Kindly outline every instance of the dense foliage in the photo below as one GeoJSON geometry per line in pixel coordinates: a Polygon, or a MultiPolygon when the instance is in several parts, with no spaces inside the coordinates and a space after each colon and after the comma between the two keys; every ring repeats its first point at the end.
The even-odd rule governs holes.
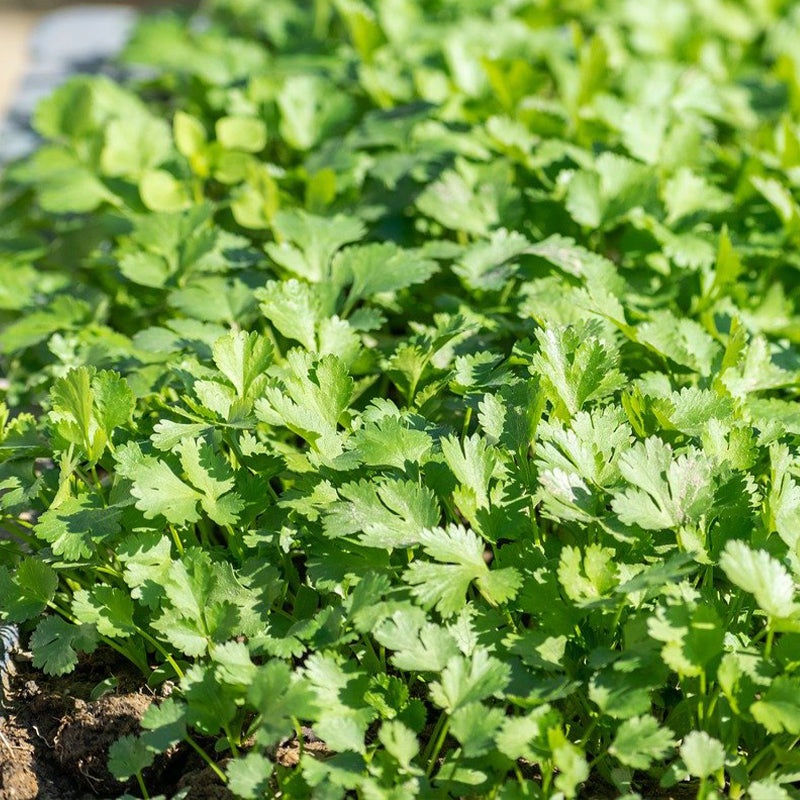
{"type": "Polygon", "coordinates": [[[0,449],[2,527],[16,536],[0,541],[0,621],[19,623],[37,668],[58,676],[99,646],[114,648],[153,686],[174,681],[173,695],[146,712],[143,733],[113,747],[110,769],[148,794],[148,765],[180,741],[200,752],[236,796],[325,799],[650,797],[685,780],[692,796],[788,800],[800,770],[800,549],[800,294],[800,7],[781,0],[374,0],[214,0],[191,23],[170,14],[143,20],[125,54],[136,78],[126,88],[101,77],[73,79],[40,106],[34,123],[46,144],[5,173],[0,216],[0,339],[8,405],[0,449]],[[299,766],[275,764],[277,743],[297,734],[299,766]],[[305,752],[311,732],[325,748],[305,752]]]}

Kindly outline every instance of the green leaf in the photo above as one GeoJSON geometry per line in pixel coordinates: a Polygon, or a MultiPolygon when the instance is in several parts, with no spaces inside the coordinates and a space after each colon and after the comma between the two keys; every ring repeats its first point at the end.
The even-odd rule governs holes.
{"type": "Polygon", "coordinates": [[[135,398],[125,379],[114,373],[107,371],[96,373],[87,367],[72,370],[55,382],[51,391],[51,405],[50,418],[59,434],[67,441],[82,448],[85,457],[91,463],[96,463],[104,452],[114,429],[128,423],[135,407],[135,398]]]}
{"type": "Polygon", "coordinates": [[[233,385],[239,397],[249,399],[261,392],[266,377],[265,372],[272,362],[272,347],[267,339],[255,332],[249,334],[242,331],[233,332],[215,342],[213,349],[214,362],[222,373],[233,385]]]}
{"type": "Polygon", "coordinates": [[[650,315],[650,320],[637,326],[636,333],[639,341],[662,356],[705,376],[710,373],[713,361],[719,351],[719,347],[707,332],[697,323],[691,319],[678,317],[668,310],[660,310],[650,315]]]}
{"type": "Polygon", "coordinates": [[[36,535],[50,544],[54,553],[70,561],[79,561],[89,557],[95,552],[98,545],[106,540],[112,540],[121,529],[121,517],[123,509],[118,506],[104,506],[100,498],[93,495],[84,495],[78,498],[67,498],[56,507],[52,507],[41,516],[35,530],[36,535]]]}
{"type": "Polygon", "coordinates": [[[218,141],[225,148],[247,152],[257,153],[264,149],[267,141],[267,130],[264,122],[256,117],[240,116],[228,116],[217,120],[215,128],[218,141]]]}
{"type": "Polygon", "coordinates": [[[711,466],[703,454],[693,448],[687,448],[685,453],[675,458],[671,447],[654,436],[643,442],[638,442],[618,459],[621,475],[633,486],[615,496],[611,506],[622,522],[637,525],[650,531],[696,523],[710,507],[713,499],[713,491],[711,466]]]}
{"type": "Polygon", "coordinates": [[[108,769],[117,780],[126,780],[152,765],[155,755],[140,738],[132,735],[126,735],[111,744],[109,751],[108,769]]]}
{"type": "Polygon", "coordinates": [[[424,613],[418,609],[410,607],[401,611],[396,611],[376,628],[375,633],[376,639],[384,646],[394,651],[390,661],[400,670],[422,672],[428,671],[440,672],[457,652],[456,642],[447,630],[426,620],[424,613]]]}
{"type": "Polygon", "coordinates": [[[684,738],[680,748],[680,754],[689,773],[694,777],[703,778],[710,777],[723,768],[725,761],[725,750],[722,744],[716,739],[701,731],[692,731],[684,738]]]}
{"type": "Polygon", "coordinates": [[[142,511],[148,520],[162,515],[168,522],[179,525],[192,524],[200,519],[196,506],[202,495],[175,475],[167,464],[149,455],[143,455],[139,447],[133,442],[118,450],[116,456],[118,473],[132,482],[131,494],[136,498],[136,507],[142,511]]]}
{"type": "Polygon", "coordinates": [[[773,618],[783,618],[791,616],[796,610],[794,599],[794,584],[790,575],[783,565],[763,550],[754,550],[742,541],[732,540],[727,542],[720,558],[720,565],[729,579],[738,587],[754,595],[756,602],[760,608],[773,618]]]}
{"type": "Polygon", "coordinates": [[[75,593],[72,605],[73,615],[78,622],[94,625],[100,634],[111,637],[128,637],[134,633],[134,623],[133,619],[134,605],[127,592],[108,586],[98,586],[88,590],[81,590],[75,593]]]}
{"type": "Polygon", "coordinates": [[[78,663],[78,651],[92,653],[97,645],[96,631],[93,626],[70,624],[60,617],[48,616],[40,622],[31,636],[30,647],[33,654],[33,665],[49,675],[61,675],[71,672],[78,663]]]}
{"type": "MultiPolygon", "coordinates": [[[[190,204],[189,192],[186,186],[177,178],[169,172],[163,169],[149,169],[143,173],[139,181],[139,192],[143,203],[150,210],[156,212],[173,212],[187,208],[190,204]]],[[[142,261],[137,261],[136,265],[123,266],[123,273],[133,280],[133,275],[142,268],[142,261]]],[[[148,280],[138,280],[145,285],[158,285],[160,281],[156,278],[155,282],[148,280]]]]}
{"type": "Polygon", "coordinates": [[[359,220],[341,215],[327,218],[296,210],[281,211],[275,215],[274,227],[279,241],[266,246],[267,254],[278,264],[292,274],[318,284],[331,276],[332,257],[344,245],[359,239],[365,234],[365,228],[359,220]]]}
{"type": "Polygon", "coordinates": [[[794,735],[800,734],[800,702],[798,694],[800,687],[800,680],[787,676],[778,675],[761,698],[752,704],[750,708],[753,718],[765,728],[770,734],[778,734],[784,732],[794,735]]]}
{"type": "Polygon", "coordinates": [[[360,299],[387,292],[395,292],[409,286],[427,281],[438,269],[437,263],[430,259],[425,259],[413,251],[404,250],[391,243],[382,243],[349,247],[336,256],[333,269],[339,280],[351,284],[346,308],[350,308],[360,299]]]}
{"type": "Polygon", "coordinates": [[[411,482],[389,480],[376,485],[363,480],[356,483],[344,484],[338,491],[341,501],[333,505],[323,521],[325,534],[333,538],[358,534],[361,544],[372,547],[388,548],[412,546],[419,541],[418,535],[421,529],[434,527],[438,522],[440,514],[433,491],[411,482]]]}
{"type": "Polygon", "coordinates": [[[453,713],[451,731],[463,748],[464,755],[471,758],[484,755],[492,749],[495,736],[501,727],[505,717],[502,709],[487,707],[477,701],[460,707],[453,713]]]}
{"type": "Polygon", "coordinates": [[[157,752],[163,752],[183,741],[186,735],[186,709],[184,704],[171,697],[158,704],[152,702],[142,717],[141,724],[144,730],[140,740],[151,750],[157,752]]]}
{"type": "Polygon", "coordinates": [[[352,98],[337,90],[335,86],[316,74],[307,74],[291,75],[285,82],[276,99],[280,113],[280,131],[282,136],[291,147],[303,151],[311,149],[322,137],[342,123],[350,116],[353,104],[352,98]]]}
{"type": "Polygon", "coordinates": [[[469,490],[474,501],[478,508],[486,508],[489,504],[489,485],[496,463],[496,457],[493,451],[481,437],[475,434],[460,441],[453,436],[443,438],[440,443],[445,460],[459,482],[465,489],[469,490]]]}
{"type": "Polygon", "coordinates": [[[404,580],[411,585],[413,594],[424,607],[434,607],[443,617],[451,616],[464,606],[466,593],[474,580],[482,595],[492,604],[504,603],[515,596],[522,580],[514,567],[490,570],[484,558],[484,543],[475,533],[460,526],[452,525],[445,529],[431,529],[420,531],[418,537],[426,553],[438,563],[414,561],[403,574],[404,580]]]}
{"type": "Polygon", "coordinates": [[[396,720],[390,720],[383,723],[378,733],[380,741],[389,753],[398,763],[404,771],[413,771],[411,762],[419,752],[419,743],[415,734],[401,722],[396,720]]]}
{"type": "Polygon", "coordinates": [[[617,731],[612,746],[608,749],[620,762],[634,769],[648,769],[654,761],[659,761],[669,754],[674,744],[674,735],[668,727],[660,727],[654,718],[648,715],[631,718],[624,721],[617,731]]]}
{"type": "Polygon", "coordinates": [[[4,566],[0,565],[0,608],[10,622],[22,622],[39,616],[54,598],[58,585],[58,576],[51,566],[36,558],[30,556],[21,561],[12,576],[4,566]]]}
{"type": "Polygon", "coordinates": [[[339,420],[349,405],[353,391],[353,383],[344,364],[337,356],[329,355],[317,360],[301,350],[293,349],[287,355],[287,370],[281,375],[280,386],[269,386],[265,391],[266,397],[255,404],[258,417],[269,424],[285,426],[310,443],[325,456],[336,456],[342,452],[342,442],[338,432],[339,420]]]}
{"type": "Polygon", "coordinates": [[[504,689],[510,678],[510,666],[489,655],[487,651],[480,649],[474,652],[471,657],[457,656],[450,659],[441,674],[440,680],[431,684],[431,699],[450,715],[468,705],[488,698],[504,689]]]}
{"type": "Polygon", "coordinates": [[[318,713],[314,692],[307,682],[297,674],[293,674],[285,662],[274,660],[259,666],[258,671],[248,689],[248,699],[261,715],[259,720],[257,737],[262,744],[268,745],[276,742],[293,731],[293,718],[310,718],[318,713]]]}
{"type": "Polygon", "coordinates": [[[242,758],[231,761],[227,768],[228,789],[236,795],[247,800],[255,800],[268,795],[270,784],[270,777],[274,769],[273,764],[269,759],[258,753],[250,752],[242,758]]]}
{"type": "Polygon", "coordinates": [[[313,285],[294,279],[283,281],[269,281],[263,289],[258,290],[257,295],[261,302],[260,307],[265,316],[283,336],[299,342],[309,351],[318,351],[317,336],[318,325],[323,316],[322,303],[319,293],[315,291],[313,285]]]}
{"type": "Polygon", "coordinates": [[[599,339],[597,326],[589,325],[583,330],[568,328],[548,328],[535,332],[541,350],[533,356],[531,372],[541,377],[554,403],[565,410],[568,415],[576,414],[588,401],[604,399],[623,386],[624,380],[617,367],[619,354],[599,339]]]}
{"type": "Polygon", "coordinates": [[[400,417],[386,416],[367,423],[355,433],[351,440],[354,450],[366,465],[374,467],[388,466],[403,470],[408,466],[423,463],[433,449],[433,442],[430,436],[424,431],[409,427],[400,417]]]}

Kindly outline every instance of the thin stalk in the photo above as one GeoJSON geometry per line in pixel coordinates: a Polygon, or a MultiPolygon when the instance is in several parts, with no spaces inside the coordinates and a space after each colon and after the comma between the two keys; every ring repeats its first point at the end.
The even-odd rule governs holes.
{"type": "Polygon", "coordinates": [[[515,763],[514,768],[515,775],[523,791],[523,793],[526,797],[528,794],[528,789],[527,782],[522,774],[519,764],[515,763]]]}
{"type": "MultiPolygon", "coordinates": [[[[427,762],[433,747],[435,741],[447,715],[443,711],[435,724],[429,740],[422,753],[422,760],[427,762]]],[[[421,678],[419,682],[424,683],[421,678]]]]}
{"type": "Polygon", "coordinates": [[[462,429],[462,439],[466,438],[468,434],[469,427],[471,420],[473,410],[471,406],[467,406],[464,417],[464,421],[462,429]]]}
{"type": "Polygon", "coordinates": [[[40,544],[34,535],[30,534],[20,526],[18,521],[15,519],[5,517],[0,524],[1,525],[6,528],[13,528],[9,532],[29,545],[34,548],[39,548],[40,544]]]}
{"type": "Polygon", "coordinates": [[[588,741],[590,736],[594,731],[598,724],[598,717],[594,717],[589,724],[584,733],[579,743],[579,747],[583,748],[588,741]]]}
{"type": "Polygon", "coordinates": [[[747,770],[748,774],[752,774],[756,767],[766,756],[770,754],[773,748],[774,742],[770,742],[768,745],[756,754],[747,766],[747,770]]]}
{"type": "Polygon", "coordinates": [[[184,555],[184,547],[181,539],[174,525],[169,525],[169,529],[171,533],[173,540],[180,555],[182,558],[184,555]]]}
{"type": "Polygon", "coordinates": [[[441,728],[428,762],[426,773],[426,777],[430,777],[432,774],[436,764],[437,759],[446,737],[449,731],[450,723],[450,718],[446,716],[444,723],[441,728]]]}
{"type": "Polygon", "coordinates": [[[296,717],[292,717],[292,721],[298,743],[299,754],[299,758],[302,759],[304,752],[304,738],[300,721],[296,717]]]}
{"type": "Polygon", "coordinates": [[[224,526],[228,536],[228,541],[229,545],[240,562],[243,560],[243,551],[241,545],[241,543],[237,537],[231,525],[229,524],[224,526]]]}
{"type": "Polygon", "coordinates": [[[370,666],[374,671],[379,672],[381,669],[381,662],[368,635],[364,634],[361,638],[365,646],[367,660],[371,662],[370,666]]]}
{"type": "Polygon", "coordinates": [[[232,755],[237,759],[239,755],[239,751],[236,742],[235,738],[232,733],[229,726],[227,724],[223,726],[223,731],[225,732],[226,738],[231,750],[232,755]]]}
{"type": "Polygon", "coordinates": [[[185,739],[189,745],[193,748],[212,770],[223,783],[228,783],[227,778],[217,765],[200,746],[188,732],[185,735],[185,739]]]}
{"type": "Polygon", "coordinates": [[[698,702],[697,717],[698,715],[698,726],[702,729],[705,719],[705,704],[707,688],[707,683],[705,671],[702,671],[699,677],[699,692],[700,696],[698,702]]]}
{"type": "Polygon", "coordinates": [[[766,638],[764,653],[764,658],[769,659],[771,655],[772,646],[775,632],[770,622],[766,638]]]}
{"type": "Polygon", "coordinates": [[[107,505],[103,488],[102,483],[99,478],[96,465],[92,465],[91,470],[91,475],[96,488],[100,496],[104,506],[107,505]]]}
{"type": "Polygon", "coordinates": [[[179,679],[183,679],[184,674],[169,652],[153,637],[143,629],[137,625],[134,625],[134,630],[157,650],[161,654],[174,670],[179,679]]]}
{"type": "Polygon", "coordinates": [[[142,776],[141,772],[136,772],[136,778],[138,783],[144,800],[149,800],[150,796],[148,792],[142,776]]]}

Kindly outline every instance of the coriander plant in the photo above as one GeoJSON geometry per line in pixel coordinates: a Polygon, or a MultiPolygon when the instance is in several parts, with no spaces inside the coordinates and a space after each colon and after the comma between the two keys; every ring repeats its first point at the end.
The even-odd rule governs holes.
{"type": "Polygon", "coordinates": [[[112,648],[153,688],[171,680],[175,691],[146,711],[140,734],[112,747],[110,771],[156,795],[147,767],[176,745],[196,752],[235,797],[327,800],[649,798],[797,799],[800,722],[800,280],[800,6],[783,0],[211,0],[191,21],[170,13],[143,18],[123,57],[134,75],[124,86],[103,77],[74,77],[39,106],[33,122],[44,143],[32,156],[6,169],[0,191],[0,350],[7,381],[0,450],[0,587],[0,623],[17,623],[39,669],[60,676],[97,648],[112,648]],[[277,746],[293,735],[300,755],[296,766],[276,758],[277,746]],[[305,748],[311,732],[324,750],[305,748]]]}

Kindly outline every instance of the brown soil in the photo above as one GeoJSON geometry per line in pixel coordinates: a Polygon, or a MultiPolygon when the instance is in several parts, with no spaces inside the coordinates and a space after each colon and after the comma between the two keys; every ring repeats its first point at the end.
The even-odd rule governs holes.
{"type": "MultiPolygon", "coordinates": [[[[301,752],[300,742],[295,734],[279,743],[274,756],[277,763],[285,767],[294,767],[299,763],[301,752]]],[[[307,753],[317,758],[324,759],[328,758],[334,754],[322,740],[318,738],[310,728],[303,726],[301,732],[303,736],[302,751],[307,753]]]]}
{"type": "Polygon", "coordinates": [[[76,699],[74,711],[62,720],[54,740],[55,751],[61,765],[95,793],[107,795],[120,790],[120,785],[111,775],[107,768],[109,746],[123,736],[140,733],[140,720],[152,701],[152,696],[136,693],[124,695],[110,695],[88,703],[76,699]]]}
{"type": "Polygon", "coordinates": [[[22,663],[12,685],[11,709],[6,714],[6,722],[0,730],[0,800],[82,800],[99,791],[121,793],[124,787],[112,779],[105,769],[108,747],[118,736],[138,730],[139,720],[153,697],[140,693],[137,679],[102,651],[81,665],[73,675],[61,678],[48,677],[22,663]],[[107,695],[93,701],[88,700],[93,688],[111,674],[117,678],[119,694],[107,695]]]}
{"type": "Polygon", "coordinates": [[[220,784],[212,771],[207,767],[193,770],[184,774],[177,783],[177,790],[185,789],[189,790],[187,797],[191,800],[235,800],[235,796],[228,790],[220,784]]]}
{"type": "MultiPolygon", "coordinates": [[[[114,780],[107,769],[108,749],[120,736],[139,733],[141,717],[149,705],[159,699],[143,685],[142,677],[110,651],[101,649],[80,663],[73,674],[58,678],[46,676],[23,661],[12,681],[11,705],[0,731],[0,800],[94,800],[98,797],[113,798],[132,790],[138,796],[134,781],[123,784],[114,780]],[[93,689],[111,675],[118,681],[115,692],[90,700],[93,689]]],[[[202,763],[189,747],[179,746],[157,760],[155,765],[144,773],[144,778],[152,793],[171,796],[180,789],[189,789],[185,800],[234,800],[210,771],[201,769],[202,763]]]]}

